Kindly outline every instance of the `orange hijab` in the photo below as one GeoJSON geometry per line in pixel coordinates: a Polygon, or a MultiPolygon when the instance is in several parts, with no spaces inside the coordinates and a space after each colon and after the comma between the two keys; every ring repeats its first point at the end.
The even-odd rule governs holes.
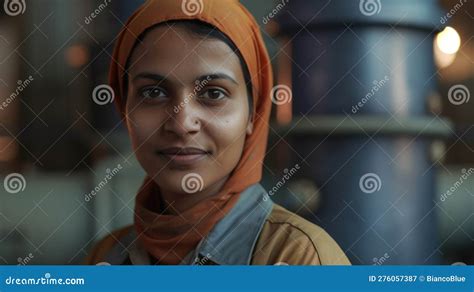
{"type": "Polygon", "coordinates": [[[257,24],[251,14],[236,0],[149,0],[142,5],[129,19],[119,35],[113,54],[109,75],[110,84],[115,92],[115,101],[124,119],[125,113],[122,102],[126,96],[124,85],[125,67],[137,39],[146,29],[163,22],[173,20],[198,20],[212,25],[228,36],[240,51],[248,67],[253,87],[253,110],[254,124],[253,133],[247,137],[241,159],[224,186],[216,196],[205,199],[179,215],[159,214],[151,210],[161,210],[160,196],[159,188],[148,176],[137,194],[134,223],[140,242],[149,253],[157,259],[159,264],[179,264],[184,257],[196,247],[200,240],[210,232],[217,222],[229,212],[236,203],[242,191],[261,180],[262,166],[266,148],[271,107],[271,91],[273,84],[271,63],[257,24]]]}

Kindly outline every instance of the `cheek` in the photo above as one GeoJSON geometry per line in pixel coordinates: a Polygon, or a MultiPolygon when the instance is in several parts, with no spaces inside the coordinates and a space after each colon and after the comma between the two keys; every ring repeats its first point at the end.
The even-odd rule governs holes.
{"type": "Polygon", "coordinates": [[[217,146],[217,154],[220,160],[229,163],[236,163],[240,158],[246,138],[246,131],[248,120],[248,116],[242,111],[234,111],[234,113],[217,117],[216,119],[213,119],[209,126],[213,134],[213,138],[217,146]]]}
{"type": "Polygon", "coordinates": [[[142,149],[146,149],[146,145],[153,141],[152,136],[155,135],[159,128],[161,123],[160,114],[155,111],[149,111],[141,109],[135,109],[132,113],[128,114],[127,122],[127,126],[132,143],[133,148],[138,151],[142,149]]]}

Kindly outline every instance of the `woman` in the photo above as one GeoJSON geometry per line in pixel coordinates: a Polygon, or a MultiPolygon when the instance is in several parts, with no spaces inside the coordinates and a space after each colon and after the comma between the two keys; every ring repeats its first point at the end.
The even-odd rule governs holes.
{"type": "Polygon", "coordinates": [[[147,174],[136,198],[134,225],[114,232],[99,243],[88,256],[87,263],[185,265],[197,264],[238,265],[316,265],[349,264],[347,257],[332,238],[320,228],[269,200],[260,184],[267,139],[271,106],[272,72],[270,61],[257,25],[250,13],[236,0],[179,1],[175,0],[150,0],[135,12],[119,35],[110,70],[110,83],[116,94],[115,101],[126,123],[136,157],[147,174]]]}

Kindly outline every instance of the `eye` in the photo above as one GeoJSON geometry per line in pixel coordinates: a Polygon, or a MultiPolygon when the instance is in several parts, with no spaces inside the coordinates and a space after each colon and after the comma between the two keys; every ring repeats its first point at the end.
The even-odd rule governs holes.
{"type": "Polygon", "coordinates": [[[146,99],[153,99],[167,96],[165,91],[159,87],[153,86],[151,87],[146,87],[140,90],[139,95],[140,93],[140,96],[146,99]]]}
{"type": "Polygon", "coordinates": [[[219,89],[208,89],[201,94],[200,97],[215,101],[220,100],[228,96],[223,90],[219,89]]]}

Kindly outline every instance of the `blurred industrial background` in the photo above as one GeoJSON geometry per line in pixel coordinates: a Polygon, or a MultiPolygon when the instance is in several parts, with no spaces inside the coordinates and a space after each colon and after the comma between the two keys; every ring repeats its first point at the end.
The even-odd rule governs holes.
{"type": "MultiPolygon", "coordinates": [[[[284,90],[275,97],[263,185],[268,191],[276,190],[275,201],[326,229],[337,240],[354,265],[433,264],[474,264],[474,168],[474,102],[469,100],[474,91],[474,1],[396,0],[241,0],[260,24],[274,65],[277,91],[284,90]]],[[[0,264],[79,264],[96,241],[117,228],[132,223],[134,197],[144,175],[134,158],[127,134],[112,103],[99,101],[93,96],[94,90],[107,82],[107,72],[116,36],[128,17],[143,0],[61,0],[5,1],[0,18],[0,264]],[[114,176],[107,184],[103,183],[105,176],[114,176]]]]}

